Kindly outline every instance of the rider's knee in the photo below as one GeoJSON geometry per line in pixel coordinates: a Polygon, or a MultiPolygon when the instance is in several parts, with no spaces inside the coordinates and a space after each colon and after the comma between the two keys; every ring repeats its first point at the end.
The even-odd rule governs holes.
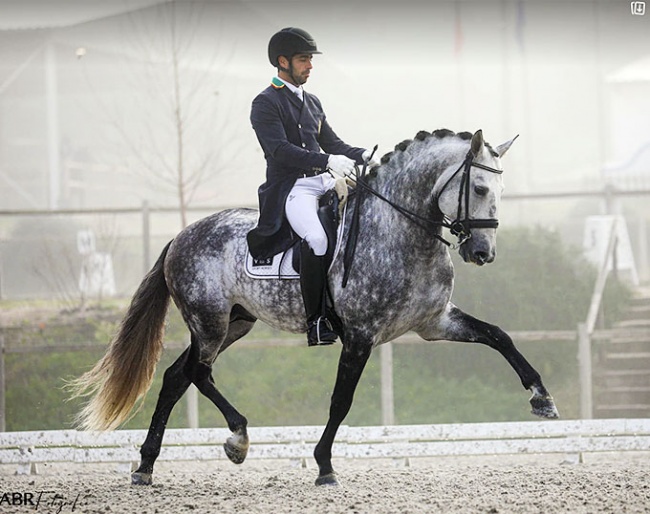
{"type": "Polygon", "coordinates": [[[316,256],[322,256],[326,254],[328,245],[327,235],[323,232],[321,233],[311,233],[306,235],[305,239],[316,256]]]}

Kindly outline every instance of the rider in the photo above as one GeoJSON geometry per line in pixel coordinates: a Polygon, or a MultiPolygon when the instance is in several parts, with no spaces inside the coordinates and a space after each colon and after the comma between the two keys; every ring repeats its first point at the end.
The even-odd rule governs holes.
{"type": "Polygon", "coordinates": [[[334,132],[327,121],[319,99],[303,89],[312,68],[312,56],[320,53],[312,36],[300,28],[290,27],[281,30],[271,37],[268,47],[268,58],[278,72],[269,85],[252,101],[251,122],[267,161],[266,180],[258,189],[260,213],[257,227],[250,232],[247,238],[251,254],[256,258],[269,258],[289,248],[295,241],[295,234],[301,239],[301,273],[300,282],[307,320],[309,345],[332,344],[337,336],[324,314],[324,301],[327,273],[326,255],[328,247],[327,237],[317,215],[318,201],[321,196],[334,187],[335,179],[331,172],[341,176],[353,171],[355,164],[360,164],[371,155],[368,150],[347,145],[334,132]]]}

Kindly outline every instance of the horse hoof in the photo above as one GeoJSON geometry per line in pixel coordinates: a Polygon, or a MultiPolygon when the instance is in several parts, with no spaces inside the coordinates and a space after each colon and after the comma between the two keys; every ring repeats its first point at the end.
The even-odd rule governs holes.
{"type": "Polygon", "coordinates": [[[236,464],[242,464],[247,456],[247,449],[243,449],[239,447],[232,445],[227,444],[229,443],[224,443],[223,447],[227,456],[229,460],[236,464]]]}
{"type": "Polygon", "coordinates": [[[147,486],[152,484],[152,473],[134,472],[131,476],[131,485],[147,486]]]}
{"type": "Polygon", "coordinates": [[[336,473],[333,472],[328,474],[320,476],[316,479],[315,484],[317,486],[338,486],[340,485],[336,477],[336,473]]]}
{"type": "Polygon", "coordinates": [[[550,419],[555,419],[559,418],[559,413],[555,405],[553,398],[549,395],[547,396],[535,396],[531,397],[530,401],[532,408],[531,413],[537,416],[550,419]]]}
{"type": "Polygon", "coordinates": [[[243,435],[235,433],[227,439],[223,446],[227,456],[234,464],[241,464],[246,459],[249,447],[249,441],[247,435],[243,435]]]}

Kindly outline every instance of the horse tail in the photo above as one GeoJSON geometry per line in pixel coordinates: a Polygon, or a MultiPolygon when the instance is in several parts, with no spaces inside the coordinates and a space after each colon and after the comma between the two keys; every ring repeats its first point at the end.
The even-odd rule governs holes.
{"type": "Polygon", "coordinates": [[[88,430],[113,430],[134,415],[141,408],[144,397],[151,385],[156,366],[162,352],[165,320],[170,300],[170,294],[164,276],[164,261],[171,242],[164,249],[153,267],[140,284],[122,321],[117,334],[113,339],[104,356],[92,369],[68,384],[68,388],[72,391],[72,398],[84,396],[92,396],[76,418],[78,427],[88,430]],[[141,403],[131,416],[128,416],[138,401],[141,403]]]}

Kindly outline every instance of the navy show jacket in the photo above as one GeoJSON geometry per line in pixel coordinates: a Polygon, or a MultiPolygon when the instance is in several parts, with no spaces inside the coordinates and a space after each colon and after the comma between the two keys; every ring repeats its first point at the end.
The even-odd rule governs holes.
{"type": "Polygon", "coordinates": [[[252,255],[257,258],[270,257],[289,248],[297,240],[283,212],[286,199],[296,180],[304,176],[315,176],[326,171],[329,154],[342,154],[361,164],[364,149],[350,146],[339,138],[328,123],[319,100],[315,95],[303,91],[303,102],[279,78],[274,78],[270,86],[265,89],[253,100],[250,118],[252,125],[267,161],[266,180],[258,189],[260,215],[257,227],[248,233],[247,240],[252,255]]]}

